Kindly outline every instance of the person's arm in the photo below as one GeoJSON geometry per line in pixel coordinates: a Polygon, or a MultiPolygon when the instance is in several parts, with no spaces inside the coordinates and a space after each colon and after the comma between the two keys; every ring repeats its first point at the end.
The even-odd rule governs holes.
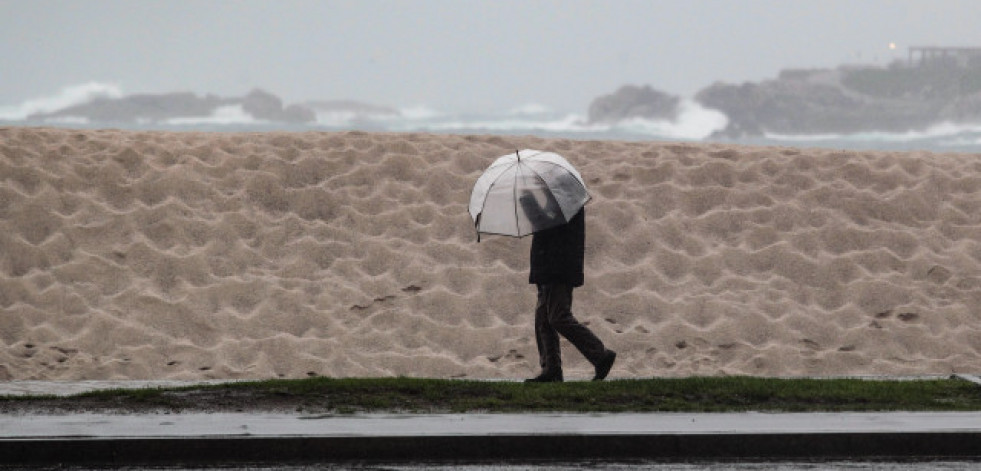
{"type": "Polygon", "coordinates": [[[534,228],[547,228],[565,222],[559,206],[556,200],[546,194],[546,203],[543,207],[533,192],[525,190],[519,198],[519,202],[525,215],[531,223],[534,228]]]}

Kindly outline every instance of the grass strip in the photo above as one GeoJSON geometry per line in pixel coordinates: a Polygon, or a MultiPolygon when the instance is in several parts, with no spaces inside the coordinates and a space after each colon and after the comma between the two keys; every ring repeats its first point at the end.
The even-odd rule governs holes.
{"type": "Polygon", "coordinates": [[[66,397],[38,396],[0,396],[0,412],[79,412],[92,411],[144,412],[291,411],[311,413],[401,412],[405,413],[466,412],[516,413],[525,412],[734,412],[746,411],[779,412],[906,411],[981,411],[981,386],[957,379],[903,380],[835,379],[785,379],[735,376],[731,377],[703,377],[533,384],[510,382],[408,378],[317,378],[228,383],[174,388],[121,389],[90,392],[66,397]]]}

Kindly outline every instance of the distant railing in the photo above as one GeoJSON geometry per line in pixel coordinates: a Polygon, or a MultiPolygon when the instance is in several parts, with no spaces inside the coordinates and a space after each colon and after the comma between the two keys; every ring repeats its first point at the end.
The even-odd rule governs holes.
{"type": "Polygon", "coordinates": [[[974,63],[981,62],[981,48],[977,47],[939,47],[917,46],[915,47],[909,47],[908,64],[911,67],[920,67],[926,65],[937,63],[946,63],[955,64],[962,67],[974,63]]]}

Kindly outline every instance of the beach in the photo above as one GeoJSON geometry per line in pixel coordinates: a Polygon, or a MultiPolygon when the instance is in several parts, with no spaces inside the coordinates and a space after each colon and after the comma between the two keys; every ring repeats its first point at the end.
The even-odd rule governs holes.
{"type": "MultiPolygon", "coordinates": [[[[0,380],[176,380],[399,376],[515,380],[539,372],[533,325],[535,290],[527,281],[530,238],[477,237],[466,207],[474,181],[496,157],[526,148],[558,152],[579,169],[592,196],[586,216],[586,283],[575,291],[573,313],[620,355],[610,377],[916,375],[978,373],[981,357],[981,158],[974,154],[763,147],[713,143],[589,141],[555,138],[407,133],[317,132],[206,133],[7,127],[0,132],[0,380]]],[[[563,340],[566,378],[591,378],[592,367],[563,340]]]]}

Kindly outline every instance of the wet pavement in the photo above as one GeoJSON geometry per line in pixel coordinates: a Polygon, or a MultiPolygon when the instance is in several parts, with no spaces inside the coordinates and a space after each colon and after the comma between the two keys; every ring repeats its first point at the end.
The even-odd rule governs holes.
{"type": "MultiPolygon", "coordinates": [[[[981,466],[981,412],[892,412],[884,413],[652,413],[560,414],[376,414],[328,415],[254,413],[108,414],[0,414],[0,470],[25,466],[55,466],[66,469],[202,469],[211,467],[242,469],[379,469],[446,469],[720,469],[973,469],[981,466]],[[841,465],[811,467],[812,463],[845,463],[841,465]],[[700,463],[697,468],[685,468],[687,461],[700,463]]],[[[182,382],[178,381],[89,381],[75,382],[21,381],[0,383],[0,395],[54,394],[68,395],[95,389],[184,386],[227,381],[182,382]]],[[[964,379],[979,382],[975,375],[964,379]]]]}
{"type": "MultiPolygon", "coordinates": [[[[863,471],[973,471],[978,469],[978,463],[969,461],[924,461],[906,462],[832,461],[810,462],[722,462],[672,463],[650,461],[584,461],[576,462],[492,463],[386,463],[381,465],[369,463],[323,463],[304,465],[221,465],[201,467],[187,466],[122,466],[109,468],[120,471],[142,471],[147,470],[166,471],[201,471],[221,469],[233,469],[237,471],[313,471],[336,470],[407,471],[573,471],[595,470],[616,471],[828,471],[832,470],[863,471]]],[[[57,467],[61,471],[104,471],[108,468],[67,465],[57,467]]],[[[0,470],[8,470],[0,464],[0,470]]]]}
{"type": "Polygon", "coordinates": [[[213,385],[241,381],[239,380],[201,380],[197,381],[175,380],[92,380],[70,381],[23,380],[15,381],[0,381],[0,396],[19,396],[38,395],[67,396],[94,391],[117,389],[172,388],[200,385],[213,385]]]}

